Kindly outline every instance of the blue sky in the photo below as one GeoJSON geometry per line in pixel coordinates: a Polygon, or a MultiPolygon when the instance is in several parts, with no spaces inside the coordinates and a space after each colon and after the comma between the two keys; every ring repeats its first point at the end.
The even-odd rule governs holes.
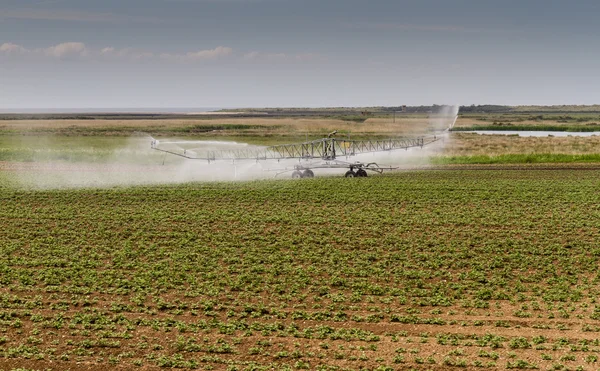
{"type": "Polygon", "coordinates": [[[517,1],[458,0],[454,1],[328,0],[0,0],[0,108],[123,107],[215,107],[336,106],[457,104],[598,104],[599,21],[600,1],[521,0],[517,1]]]}

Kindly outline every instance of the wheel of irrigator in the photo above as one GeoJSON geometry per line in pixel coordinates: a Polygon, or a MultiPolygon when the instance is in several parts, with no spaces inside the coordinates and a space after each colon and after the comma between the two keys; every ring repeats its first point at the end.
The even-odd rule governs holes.
{"type": "Polygon", "coordinates": [[[358,177],[367,177],[368,175],[366,171],[367,170],[362,169],[358,169],[360,170],[357,170],[356,175],[358,177]]]}
{"type": "Polygon", "coordinates": [[[356,173],[354,171],[350,170],[346,172],[344,176],[348,178],[351,178],[356,177],[356,173]]]}
{"type": "Polygon", "coordinates": [[[312,170],[308,169],[307,169],[303,172],[302,177],[307,178],[313,178],[314,176],[314,174],[312,170]]]}
{"type": "Polygon", "coordinates": [[[302,172],[295,170],[292,174],[292,178],[297,179],[302,177],[302,172]]]}

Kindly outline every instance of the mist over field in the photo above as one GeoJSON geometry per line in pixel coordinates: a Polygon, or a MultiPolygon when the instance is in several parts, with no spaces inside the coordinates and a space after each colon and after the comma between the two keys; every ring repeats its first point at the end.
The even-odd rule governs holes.
{"type": "MultiPolygon", "coordinates": [[[[46,189],[65,188],[126,186],[148,184],[167,184],[200,181],[234,181],[275,178],[289,178],[295,165],[318,166],[325,162],[319,159],[305,160],[294,159],[276,160],[220,160],[212,161],[182,158],[176,155],[152,150],[151,142],[156,140],[147,134],[139,133],[135,136],[114,141],[113,146],[108,138],[103,138],[106,143],[103,148],[86,147],[86,140],[72,140],[65,144],[62,138],[54,136],[39,136],[15,137],[13,147],[26,152],[30,155],[26,163],[12,164],[18,186],[46,189]]],[[[396,167],[408,165],[425,165],[432,153],[441,151],[450,139],[444,131],[452,126],[457,116],[458,106],[439,106],[437,112],[433,112],[425,120],[423,135],[439,135],[438,141],[424,147],[365,154],[348,157],[338,157],[339,161],[349,162],[376,163],[383,167],[396,167]]],[[[201,158],[206,151],[255,149],[268,147],[227,140],[192,140],[160,137],[161,148],[178,153],[187,152],[201,158]]],[[[314,169],[317,175],[343,175],[347,169],[314,169]]],[[[353,133],[340,134],[342,139],[353,133]]],[[[319,138],[311,136],[310,140],[319,138]]]]}

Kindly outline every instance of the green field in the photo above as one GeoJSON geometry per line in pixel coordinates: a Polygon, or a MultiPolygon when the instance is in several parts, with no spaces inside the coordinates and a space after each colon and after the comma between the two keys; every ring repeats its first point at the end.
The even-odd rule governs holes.
{"type": "Polygon", "coordinates": [[[404,171],[393,175],[356,179],[333,178],[225,183],[203,183],[166,186],[45,191],[28,191],[7,187],[7,172],[2,175],[0,225],[0,366],[36,369],[103,369],[116,366],[147,369],[167,367],[225,370],[298,369],[340,370],[447,369],[451,367],[496,369],[519,368],[562,369],[597,368],[600,345],[599,264],[600,170],[521,170],[404,171]]]}

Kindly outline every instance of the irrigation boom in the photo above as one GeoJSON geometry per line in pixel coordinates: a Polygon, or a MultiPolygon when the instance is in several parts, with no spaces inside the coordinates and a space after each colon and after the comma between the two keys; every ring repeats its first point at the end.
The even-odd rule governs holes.
{"type": "Polygon", "coordinates": [[[194,160],[214,161],[223,160],[285,160],[289,159],[308,160],[322,160],[322,163],[300,164],[294,166],[292,177],[296,178],[303,177],[313,177],[314,173],[310,169],[325,168],[348,168],[345,177],[367,177],[366,169],[380,173],[387,169],[395,169],[391,167],[381,167],[375,163],[366,164],[359,162],[351,163],[339,161],[338,157],[350,157],[366,153],[381,152],[421,147],[439,140],[442,136],[434,135],[412,138],[398,138],[363,140],[353,140],[333,137],[337,132],[332,132],[326,137],[316,140],[299,143],[277,145],[265,147],[256,147],[240,149],[198,150],[192,150],[181,148],[178,144],[204,143],[200,141],[161,141],[153,139],[151,143],[152,149],[194,160]],[[174,145],[176,148],[168,148],[174,145]]]}
{"type": "Polygon", "coordinates": [[[159,147],[170,144],[193,143],[193,141],[163,141],[153,140],[151,144],[153,149],[191,159],[210,161],[223,160],[248,160],[311,159],[334,160],[338,157],[348,157],[366,153],[379,152],[420,147],[438,140],[440,136],[429,136],[431,137],[408,138],[395,138],[379,140],[351,140],[335,138],[327,138],[301,143],[277,145],[260,148],[202,151],[180,149],[176,150],[159,147]]]}

